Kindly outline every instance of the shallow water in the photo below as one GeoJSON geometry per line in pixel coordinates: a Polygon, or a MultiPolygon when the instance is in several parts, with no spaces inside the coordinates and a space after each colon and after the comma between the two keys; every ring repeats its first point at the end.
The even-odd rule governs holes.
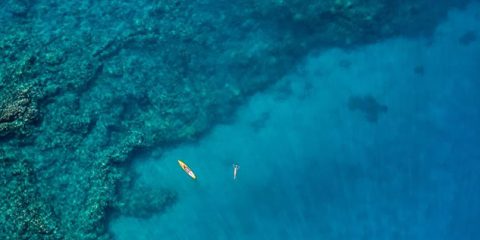
{"type": "Polygon", "coordinates": [[[232,123],[219,126],[198,142],[179,146],[156,158],[138,159],[136,168],[143,183],[160,188],[175,188],[179,195],[179,201],[166,211],[148,219],[141,219],[121,217],[113,221],[110,227],[117,239],[479,239],[480,233],[477,225],[480,220],[479,165],[480,119],[480,44],[478,40],[465,44],[461,39],[464,34],[473,31],[480,35],[480,4],[473,4],[463,11],[451,11],[447,20],[438,27],[432,39],[391,39],[349,51],[334,49],[313,53],[275,86],[263,93],[256,95],[238,111],[232,123]],[[380,104],[387,106],[388,110],[379,114],[376,122],[369,121],[364,112],[350,110],[347,103],[352,96],[372,96],[380,104]],[[183,159],[195,172],[198,178],[195,182],[178,167],[177,159],[183,159]],[[232,164],[240,164],[237,181],[232,178],[232,164]]]}

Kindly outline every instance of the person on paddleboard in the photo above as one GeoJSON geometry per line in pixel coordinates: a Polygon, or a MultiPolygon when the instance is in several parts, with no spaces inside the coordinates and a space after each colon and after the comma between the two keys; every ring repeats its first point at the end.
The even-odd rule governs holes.
{"type": "Polygon", "coordinates": [[[233,164],[233,171],[234,169],[233,174],[233,179],[236,180],[238,169],[241,167],[239,165],[235,164],[233,164]]]}

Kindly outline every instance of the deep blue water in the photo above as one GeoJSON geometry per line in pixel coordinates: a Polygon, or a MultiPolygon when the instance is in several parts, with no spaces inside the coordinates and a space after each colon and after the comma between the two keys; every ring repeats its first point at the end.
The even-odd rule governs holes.
{"type": "Polygon", "coordinates": [[[230,124],[218,126],[199,142],[180,146],[166,153],[160,158],[140,159],[136,167],[143,183],[160,188],[175,188],[179,194],[179,201],[165,212],[148,219],[120,218],[111,223],[111,231],[120,239],[480,239],[480,41],[476,40],[466,44],[460,40],[467,31],[480,33],[480,4],[471,4],[468,9],[452,11],[446,21],[438,27],[432,39],[391,39],[349,51],[334,49],[312,54],[300,66],[292,66],[291,73],[268,91],[255,96],[237,112],[235,120],[230,124]],[[370,121],[362,111],[349,109],[348,103],[351,96],[372,96],[378,104],[388,107],[387,112],[379,112],[377,121],[370,121]],[[178,168],[177,159],[183,159],[198,176],[197,182],[190,179],[178,168]],[[240,165],[237,181],[232,179],[233,163],[240,165]]]}

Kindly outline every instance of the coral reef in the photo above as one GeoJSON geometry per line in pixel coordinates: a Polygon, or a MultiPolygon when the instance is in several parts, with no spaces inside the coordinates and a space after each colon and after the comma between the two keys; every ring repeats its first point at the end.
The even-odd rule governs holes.
{"type": "Polygon", "coordinates": [[[115,196],[115,200],[111,212],[113,214],[142,218],[148,218],[163,211],[177,200],[177,194],[173,191],[166,189],[154,189],[148,186],[142,186],[135,181],[128,181],[122,180],[120,184],[118,184],[118,191],[115,196]]]}
{"type": "Polygon", "coordinates": [[[5,96],[2,102],[0,102],[0,137],[5,137],[12,133],[20,133],[27,134],[24,126],[25,126],[33,122],[38,116],[38,112],[36,102],[32,101],[30,97],[27,89],[23,89],[16,93],[11,96],[5,96]]]}
{"type": "Polygon", "coordinates": [[[38,0],[34,1],[11,0],[0,4],[0,140],[0,170],[3,186],[0,191],[0,218],[4,224],[0,228],[0,239],[110,239],[107,228],[108,218],[120,214],[148,217],[150,212],[161,211],[175,202],[176,194],[172,189],[153,190],[137,185],[129,164],[137,152],[147,152],[153,148],[167,148],[176,143],[196,139],[216,123],[227,119],[230,113],[251,94],[264,89],[280,78],[309,50],[335,46],[350,47],[399,34],[424,34],[432,29],[449,7],[466,1],[447,1],[432,8],[428,1],[337,0],[312,2],[299,0],[201,1],[182,2],[178,1],[71,1],[38,0]]]}
{"type": "Polygon", "coordinates": [[[56,217],[47,199],[43,198],[40,193],[41,189],[35,184],[37,180],[34,172],[28,161],[19,159],[3,158],[0,166],[2,187],[0,191],[2,198],[0,202],[0,208],[6,212],[0,215],[2,224],[0,230],[2,239],[61,239],[62,234],[58,230],[56,217]]]}

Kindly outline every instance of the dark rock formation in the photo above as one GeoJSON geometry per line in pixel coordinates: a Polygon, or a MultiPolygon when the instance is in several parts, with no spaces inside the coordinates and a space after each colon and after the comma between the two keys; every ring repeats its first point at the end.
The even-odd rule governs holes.
{"type": "Polygon", "coordinates": [[[461,44],[466,46],[471,44],[471,43],[476,41],[477,39],[477,33],[474,31],[467,31],[469,32],[465,32],[459,39],[459,41],[461,44]]]}
{"type": "Polygon", "coordinates": [[[348,103],[348,108],[352,111],[357,111],[357,110],[363,113],[366,119],[370,122],[375,123],[378,121],[379,115],[387,112],[388,108],[387,106],[379,103],[377,101],[374,97],[370,95],[365,95],[367,96],[353,96],[349,98],[348,103]]]}

